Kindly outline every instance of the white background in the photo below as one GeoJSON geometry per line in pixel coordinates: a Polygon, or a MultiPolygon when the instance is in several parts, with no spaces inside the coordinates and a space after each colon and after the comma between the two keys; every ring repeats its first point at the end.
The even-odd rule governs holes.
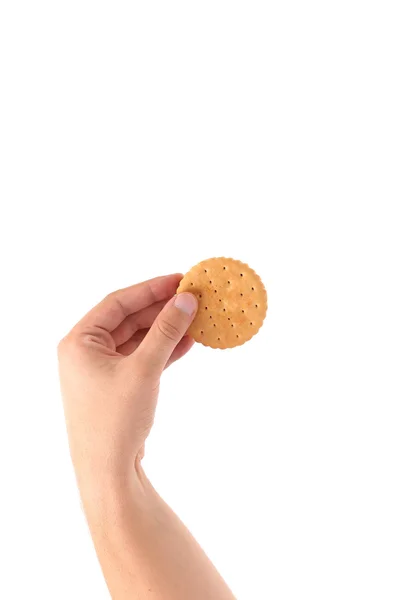
{"type": "Polygon", "coordinates": [[[0,530],[1,599],[82,600],[108,598],[81,511],[69,458],[58,386],[55,349],[58,341],[87,310],[111,290],[161,274],[185,270],[206,257],[225,255],[248,262],[263,278],[269,294],[269,314],[259,335],[244,346],[224,353],[198,346],[165,374],[155,428],[147,446],[146,469],[153,483],[198,538],[240,600],[398,599],[400,595],[400,419],[399,164],[400,157],[399,18],[397,1],[180,1],[112,2],[81,0],[68,2],[3,0],[0,5],[0,104],[1,300],[0,459],[1,463],[0,530]]]}

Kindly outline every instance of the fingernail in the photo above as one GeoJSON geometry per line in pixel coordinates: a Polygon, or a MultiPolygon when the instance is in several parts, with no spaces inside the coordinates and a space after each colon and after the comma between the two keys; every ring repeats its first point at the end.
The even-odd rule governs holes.
{"type": "Polygon", "coordinates": [[[197,307],[197,302],[195,298],[192,294],[188,293],[181,293],[176,296],[174,303],[175,307],[188,315],[192,315],[196,311],[197,307]]]}

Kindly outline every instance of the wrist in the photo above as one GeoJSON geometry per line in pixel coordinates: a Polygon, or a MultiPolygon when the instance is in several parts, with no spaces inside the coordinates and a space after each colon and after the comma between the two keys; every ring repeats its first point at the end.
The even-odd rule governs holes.
{"type": "Polygon", "coordinates": [[[121,513],[127,507],[131,510],[142,507],[147,506],[153,489],[142,468],[138,458],[130,469],[95,469],[79,467],[75,469],[77,482],[84,511],[88,516],[106,514],[111,512],[115,514],[121,513]]]}

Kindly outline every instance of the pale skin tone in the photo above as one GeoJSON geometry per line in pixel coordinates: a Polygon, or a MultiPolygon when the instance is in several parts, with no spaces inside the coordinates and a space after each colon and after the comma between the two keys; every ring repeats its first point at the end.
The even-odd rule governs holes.
{"type": "Polygon", "coordinates": [[[180,520],[157,493],[146,476],[142,464],[145,443],[152,426],[158,398],[160,379],[165,368],[185,355],[194,342],[185,334],[197,311],[197,299],[189,293],[174,295],[182,275],[178,274],[157,278],[110,294],[84,317],[58,345],[60,377],[71,455],[85,513],[103,573],[113,600],[234,600],[234,596],[211,562],[180,520]]]}

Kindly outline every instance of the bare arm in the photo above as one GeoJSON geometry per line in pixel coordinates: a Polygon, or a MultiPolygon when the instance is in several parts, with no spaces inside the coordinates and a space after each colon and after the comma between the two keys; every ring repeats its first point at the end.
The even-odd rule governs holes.
{"type": "Polygon", "coordinates": [[[198,600],[211,599],[232,600],[234,597],[221,577],[191,534],[170,508],[155,491],[139,466],[139,472],[134,474],[129,483],[109,482],[106,498],[101,490],[103,497],[100,503],[93,490],[83,495],[84,507],[99,560],[112,597],[117,600],[134,599],[171,600],[198,600]]]}
{"type": "Polygon", "coordinates": [[[193,343],[184,335],[196,311],[196,300],[189,294],[182,294],[187,302],[179,307],[172,298],[180,276],[169,276],[127,288],[109,296],[86,316],[59,345],[60,376],[71,452],[83,505],[95,547],[109,590],[114,600],[220,600],[233,600],[234,596],[189,531],[157,493],[145,475],[141,463],[145,440],[151,428],[157,401],[160,376],[164,368],[185,354],[193,343]]]}

